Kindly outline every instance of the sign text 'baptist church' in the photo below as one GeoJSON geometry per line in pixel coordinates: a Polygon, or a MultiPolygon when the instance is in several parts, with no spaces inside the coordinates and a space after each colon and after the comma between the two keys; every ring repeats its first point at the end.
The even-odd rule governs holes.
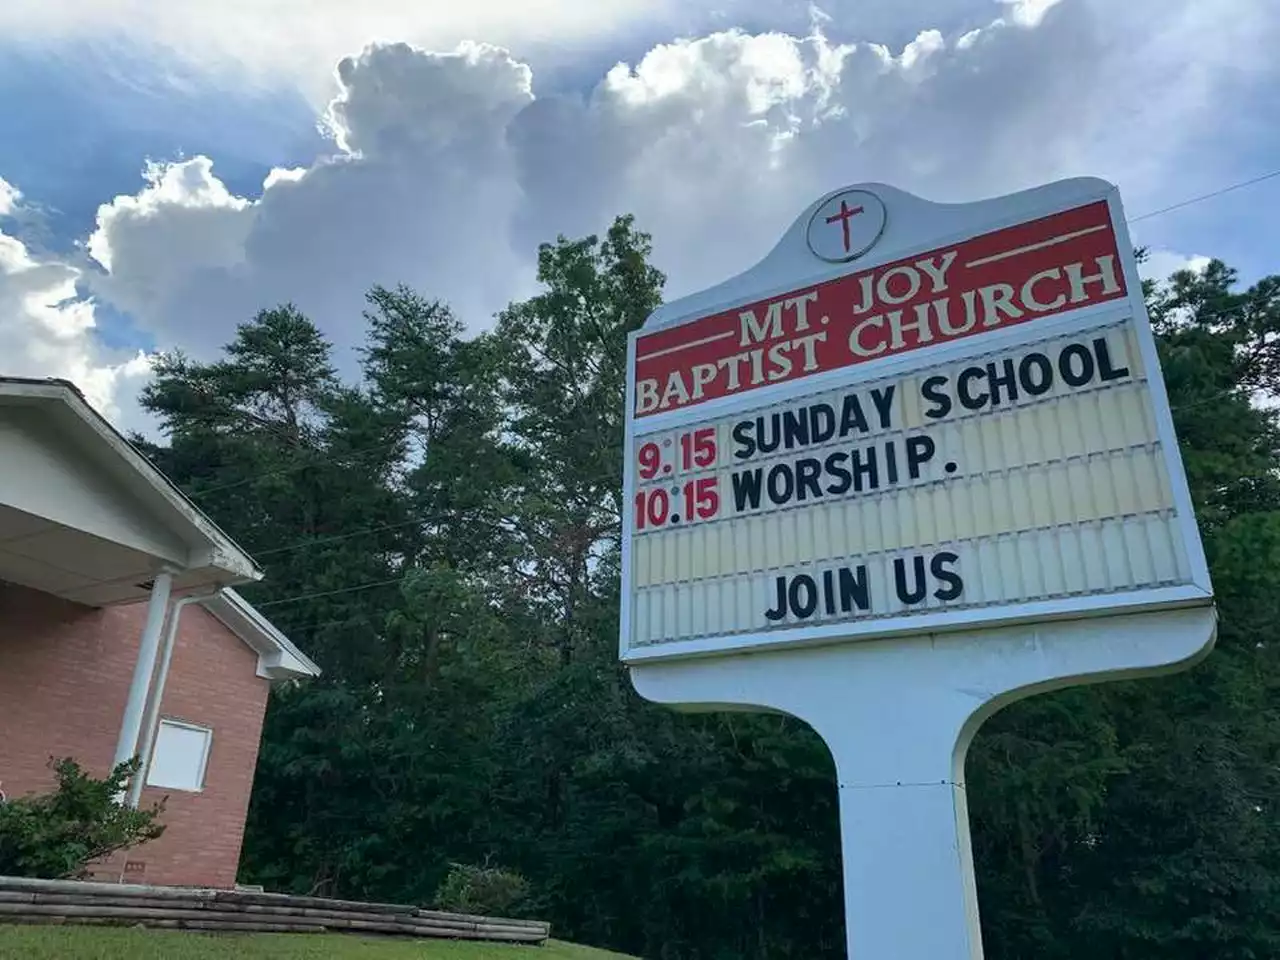
{"type": "Polygon", "coordinates": [[[1126,292],[1106,203],[1098,203],[978,237],[948,249],[937,250],[710,316],[695,322],[641,336],[637,343],[635,414],[644,416],[1007,326],[1124,296],[1126,292]]]}

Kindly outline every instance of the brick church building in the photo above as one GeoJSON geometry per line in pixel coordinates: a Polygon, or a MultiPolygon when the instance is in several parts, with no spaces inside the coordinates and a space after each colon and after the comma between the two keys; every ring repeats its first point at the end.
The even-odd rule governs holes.
{"type": "Polygon", "coordinates": [[[190,886],[234,886],[269,688],[273,683],[303,680],[320,674],[313,663],[233,589],[263,577],[254,561],[100,416],[73,385],[64,381],[0,378],[0,790],[10,799],[53,786],[50,758],[72,757],[93,775],[104,776],[116,763],[139,755],[144,765],[122,802],[145,804],[167,797],[163,837],[97,866],[94,879],[190,886]]]}

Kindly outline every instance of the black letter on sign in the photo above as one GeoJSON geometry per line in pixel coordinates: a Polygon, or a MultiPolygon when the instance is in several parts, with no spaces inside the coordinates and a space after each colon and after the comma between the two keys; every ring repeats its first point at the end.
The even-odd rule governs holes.
{"type": "Polygon", "coordinates": [[[986,375],[986,369],[978,367],[967,367],[957,377],[957,393],[960,404],[967,409],[975,411],[980,410],[986,405],[991,398],[988,392],[975,393],[971,391],[970,384],[986,375]]]}
{"type": "Polygon", "coordinates": [[[843,566],[839,571],[840,603],[841,612],[848,613],[855,608],[861,611],[866,611],[870,609],[870,598],[867,568],[865,564],[860,564],[855,571],[843,566]]]}
{"type": "Polygon", "coordinates": [[[898,598],[905,605],[912,605],[918,603],[924,599],[927,589],[925,578],[926,571],[924,557],[917,555],[912,558],[914,584],[908,589],[907,580],[906,560],[897,557],[894,562],[895,584],[898,598]]]}
{"type": "Polygon", "coordinates": [[[932,459],[936,451],[936,446],[932,438],[926,435],[917,435],[906,438],[906,448],[908,471],[910,478],[914,480],[921,476],[921,467],[932,459]]]}
{"type": "Polygon", "coordinates": [[[776,606],[772,609],[767,609],[764,614],[768,620],[775,622],[781,620],[785,617],[787,612],[786,578],[781,576],[776,578],[776,583],[777,597],[776,606]]]}
{"type": "Polygon", "coordinates": [[[825,443],[834,437],[837,429],[835,412],[829,404],[819,403],[810,407],[810,438],[812,443],[817,444],[825,443]]]}
{"type": "Polygon", "coordinates": [[[1052,365],[1048,357],[1041,353],[1034,352],[1029,354],[1021,360],[1018,371],[1020,383],[1025,391],[1032,396],[1038,396],[1045,393],[1053,387],[1053,370],[1052,365]]]}
{"type": "Polygon", "coordinates": [[[751,429],[754,422],[750,420],[743,420],[734,426],[731,434],[733,439],[740,447],[733,452],[736,459],[749,459],[755,452],[756,445],[751,429]]]}
{"type": "Polygon", "coordinates": [[[807,446],[810,442],[809,419],[809,408],[803,408],[798,411],[784,411],[782,416],[783,440],[784,448],[788,450],[798,447],[807,446]]]}
{"type": "Polygon", "coordinates": [[[886,430],[891,427],[891,416],[893,400],[895,394],[896,386],[891,384],[884,388],[872,388],[871,393],[872,400],[880,417],[881,428],[886,430]]]}
{"type": "Polygon", "coordinates": [[[792,612],[798,619],[806,619],[812,616],[816,610],[819,599],[817,585],[812,577],[804,573],[793,578],[789,593],[789,599],[792,612]]]}
{"type": "Polygon", "coordinates": [[[816,458],[801,458],[795,462],[796,484],[796,496],[799,501],[803,501],[807,498],[816,499],[822,497],[822,491],[819,481],[823,471],[822,462],[816,458]]]}
{"type": "Polygon", "coordinates": [[[795,494],[795,477],[789,464],[777,464],[769,470],[767,477],[767,492],[770,499],[775,505],[783,505],[790,501],[795,494]]]}
{"type": "Polygon", "coordinates": [[[945,585],[934,591],[935,598],[941,601],[950,601],[960,597],[963,590],[963,582],[961,578],[954,570],[949,568],[958,564],[959,556],[949,550],[935,554],[932,558],[930,566],[934,578],[945,585]]]}
{"type": "Polygon", "coordinates": [[[933,376],[926,379],[921,386],[921,393],[924,399],[930,401],[933,405],[925,411],[925,415],[932,419],[940,419],[944,417],[950,412],[952,405],[951,399],[944,389],[948,381],[946,376],[933,376]]]}
{"type": "Polygon", "coordinates": [[[1008,402],[1013,403],[1018,399],[1016,376],[1013,360],[1005,358],[999,368],[1001,372],[997,373],[997,365],[993,362],[987,364],[987,374],[991,392],[991,406],[1000,406],[1002,387],[1006,393],[1008,402]]]}
{"type": "Polygon", "coordinates": [[[741,513],[749,509],[758,509],[761,503],[762,481],[763,474],[762,467],[739,472],[732,475],[732,481],[736,512],[741,513]]]}
{"type": "Polygon", "coordinates": [[[1059,357],[1059,371],[1063,381],[1072,387],[1082,387],[1093,379],[1095,368],[1093,355],[1088,348],[1080,344],[1069,344],[1062,352],[1059,357]],[[1079,362],[1079,371],[1073,368],[1072,358],[1077,358],[1079,362]]]}
{"type": "Polygon", "coordinates": [[[827,487],[827,494],[834,496],[842,496],[852,487],[853,477],[849,470],[844,464],[849,458],[848,453],[838,452],[829,455],[826,459],[824,464],[826,472],[834,476],[835,480],[829,483],[827,487]]]}
{"type": "Polygon", "coordinates": [[[1097,356],[1098,365],[1100,377],[1104,382],[1121,379],[1129,376],[1130,371],[1124,366],[1114,367],[1109,354],[1109,344],[1105,338],[1100,337],[1093,341],[1094,350],[1097,356]]]}

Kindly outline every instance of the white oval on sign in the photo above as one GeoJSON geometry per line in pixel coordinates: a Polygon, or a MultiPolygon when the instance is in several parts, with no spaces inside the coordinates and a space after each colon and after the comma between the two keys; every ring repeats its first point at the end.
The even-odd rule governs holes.
{"type": "Polygon", "coordinates": [[[864,190],[850,190],[831,196],[814,211],[807,228],[807,242],[812,252],[822,259],[832,262],[849,261],[864,253],[876,243],[886,225],[886,209],[880,198],[864,190]]]}

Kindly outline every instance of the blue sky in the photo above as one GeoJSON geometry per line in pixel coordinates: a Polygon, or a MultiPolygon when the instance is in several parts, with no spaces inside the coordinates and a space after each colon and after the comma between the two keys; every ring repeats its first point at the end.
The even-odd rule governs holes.
{"type": "Polygon", "coordinates": [[[235,192],[258,192],[270,167],[308,163],[324,148],[312,109],[297,93],[286,88],[272,91],[217,89],[189,65],[144,58],[139,51],[101,48],[81,39],[55,49],[8,49],[0,59],[0,175],[21,188],[30,201],[48,208],[56,244],[65,245],[89,233],[99,204],[118,194],[136,192],[144,158],[171,159],[203,153],[217,156],[221,176],[235,192]]]}
{"type": "MultiPolygon", "coordinates": [[[[317,0],[316,17],[298,18],[282,0],[231,0],[214,19],[150,0],[11,0],[0,13],[0,176],[22,196],[0,208],[0,305],[17,304],[0,323],[0,343],[22,373],[78,376],[100,404],[127,419],[146,368],[135,351],[180,348],[208,356],[256,309],[288,298],[300,303],[345,352],[360,341],[359,300],[371,282],[406,282],[452,301],[476,328],[507,301],[530,292],[537,241],[604,228],[615,213],[636,211],[677,294],[714,282],[754,262],[808,199],[842,182],[881,178],[937,200],[974,199],[1067,175],[1092,174],[1118,181],[1133,215],[1280,168],[1280,70],[1270,54],[1280,37],[1280,9],[1265,0],[1134,0],[1121,9],[1103,0],[924,0],[912,4],[835,0],[818,12],[805,3],[729,0],[710,6],[662,0],[531,5],[485,0],[439,15],[387,0],[317,0]],[[726,241],[709,233],[702,207],[734,204],[745,190],[754,201],[726,241]],[[497,232],[474,215],[479,206],[505,211],[497,232]],[[476,45],[451,54],[461,40],[500,43],[511,52],[476,45]]],[[[1280,270],[1279,179],[1135,224],[1134,239],[1161,251],[1159,263],[1172,266],[1193,255],[1220,256],[1250,279],[1280,270]]]]}
{"type": "MultiPolygon", "coordinates": [[[[173,60],[166,62],[113,46],[107,50],[83,39],[50,49],[10,49],[0,59],[0,177],[21,188],[31,222],[12,231],[35,249],[66,256],[92,232],[99,205],[115,196],[137,192],[145,160],[175,160],[205,153],[217,157],[220,177],[235,194],[259,197],[264,179],[272,167],[305,165],[328,148],[316,125],[315,112],[295,90],[217,89],[189,65],[173,60]]],[[[155,349],[156,339],[106,300],[96,306],[97,335],[105,347],[155,349]]]]}

